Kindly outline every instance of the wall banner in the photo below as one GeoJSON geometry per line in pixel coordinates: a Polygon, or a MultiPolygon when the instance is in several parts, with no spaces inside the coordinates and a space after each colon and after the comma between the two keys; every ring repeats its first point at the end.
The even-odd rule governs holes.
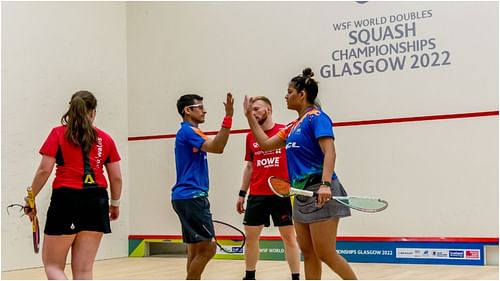
{"type": "Polygon", "coordinates": [[[331,61],[319,67],[321,78],[338,78],[375,73],[380,73],[394,71],[407,71],[448,66],[452,64],[452,56],[447,46],[442,46],[434,34],[426,32],[419,28],[422,24],[431,24],[435,17],[432,9],[426,9],[407,12],[393,13],[376,17],[354,19],[342,22],[333,22],[331,28],[333,33],[338,33],[346,40],[337,44],[348,43],[347,47],[340,48],[336,47],[329,54],[331,61]]]}

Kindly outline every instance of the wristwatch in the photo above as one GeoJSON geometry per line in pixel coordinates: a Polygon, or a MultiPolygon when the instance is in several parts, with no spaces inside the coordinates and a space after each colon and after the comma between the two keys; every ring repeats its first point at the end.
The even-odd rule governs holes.
{"type": "Polygon", "coordinates": [[[330,187],[331,187],[331,182],[329,181],[321,181],[321,184],[319,185],[324,185],[330,187]]]}

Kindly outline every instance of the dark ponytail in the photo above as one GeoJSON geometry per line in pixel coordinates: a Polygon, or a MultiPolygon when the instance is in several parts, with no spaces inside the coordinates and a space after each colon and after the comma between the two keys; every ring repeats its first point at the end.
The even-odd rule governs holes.
{"type": "Polygon", "coordinates": [[[97,105],[97,101],[93,94],[87,91],[79,91],[73,94],[70,102],[70,106],[67,112],[62,116],[61,121],[62,124],[67,126],[65,137],[69,142],[82,147],[83,151],[88,152],[92,146],[96,141],[97,133],[92,123],[92,119],[89,117],[89,113],[93,110],[95,110],[97,105]]]}
{"type": "Polygon", "coordinates": [[[312,68],[306,68],[302,71],[302,75],[299,75],[293,78],[292,77],[291,83],[293,83],[295,89],[299,92],[303,90],[305,90],[307,97],[307,101],[311,104],[315,104],[316,98],[318,94],[318,83],[312,78],[314,74],[311,69],[312,68]]]}

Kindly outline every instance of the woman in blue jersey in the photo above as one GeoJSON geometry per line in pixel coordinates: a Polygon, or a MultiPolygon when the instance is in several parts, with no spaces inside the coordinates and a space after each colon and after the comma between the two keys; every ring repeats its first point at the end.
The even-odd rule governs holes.
{"type": "Polygon", "coordinates": [[[286,147],[289,177],[293,187],[317,192],[317,198],[300,196],[295,197],[293,212],[294,223],[300,248],[304,256],[305,279],[321,279],[322,261],[326,264],[343,279],[358,279],[346,260],[336,252],[336,240],[338,224],[341,217],[350,216],[350,209],[330,199],[332,195],[339,196],[347,195],[334,171],[336,157],[332,122],[328,115],[315,105],[318,89],[317,82],[312,78],[314,74],[310,68],[306,68],[302,74],[291,79],[288,86],[288,91],[285,97],[288,109],[297,111],[299,117],[289,124],[273,137],[268,137],[260,127],[252,113],[251,100],[245,96],[244,111],[251,129],[262,150],[269,150],[286,147]]]}

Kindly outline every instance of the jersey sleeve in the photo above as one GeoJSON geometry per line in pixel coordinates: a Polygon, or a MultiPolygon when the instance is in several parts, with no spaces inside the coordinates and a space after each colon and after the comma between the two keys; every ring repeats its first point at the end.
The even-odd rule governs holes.
{"type": "Polygon", "coordinates": [[[295,121],[288,124],[284,127],[279,130],[277,134],[282,140],[286,140],[287,139],[290,132],[296,122],[295,121]]]}
{"type": "Polygon", "coordinates": [[[111,137],[108,138],[109,144],[109,153],[105,163],[110,163],[117,162],[121,160],[118,150],[114,141],[111,137]]]}
{"type": "Polygon", "coordinates": [[[40,154],[49,156],[56,157],[57,152],[59,145],[58,137],[56,128],[53,128],[46,139],[39,151],[40,154]]]}
{"type": "Polygon", "coordinates": [[[200,129],[192,127],[191,127],[185,131],[185,140],[188,144],[201,150],[201,147],[206,140],[208,140],[208,138],[200,129]]]}
{"type": "Polygon", "coordinates": [[[318,139],[322,137],[330,137],[334,138],[333,128],[332,126],[332,122],[331,120],[325,113],[321,112],[321,114],[313,116],[315,117],[311,120],[312,124],[313,132],[315,138],[318,139]]]}

